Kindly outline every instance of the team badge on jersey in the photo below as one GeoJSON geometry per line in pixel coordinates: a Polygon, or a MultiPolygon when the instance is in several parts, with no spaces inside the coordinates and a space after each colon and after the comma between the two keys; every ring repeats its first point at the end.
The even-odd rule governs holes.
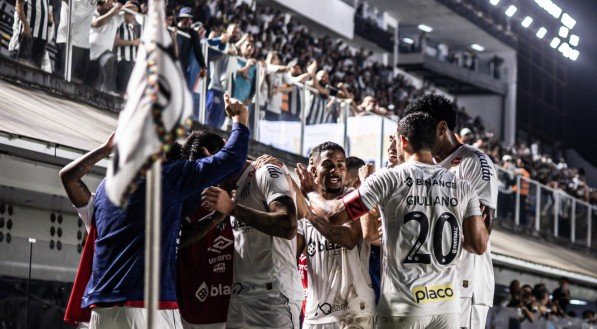
{"type": "Polygon", "coordinates": [[[454,166],[458,165],[462,161],[462,157],[458,157],[454,158],[451,162],[451,165],[454,166]]]}

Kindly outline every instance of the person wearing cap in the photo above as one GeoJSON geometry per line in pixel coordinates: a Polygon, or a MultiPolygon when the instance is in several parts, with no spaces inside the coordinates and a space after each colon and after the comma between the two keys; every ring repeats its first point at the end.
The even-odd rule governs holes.
{"type": "Polygon", "coordinates": [[[140,43],[140,36],[136,27],[137,23],[135,19],[135,15],[129,12],[129,10],[136,13],[140,12],[140,5],[135,1],[129,1],[122,7],[125,9],[124,20],[119,27],[116,34],[115,45],[115,49],[117,57],[117,62],[116,83],[117,91],[121,94],[125,93],[128,83],[130,77],[134,67],[137,54],[137,49],[140,43]]]}
{"type": "Polygon", "coordinates": [[[473,133],[471,129],[467,128],[463,128],[460,132],[461,142],[464,144],[468,144],[468,145],[472,144],[473,140],[473,133]]]}
{"type": "Polygon", "coordinates": [[[195,79],[197,77],[191,77],[189,70],[192,60],[196,61],[200,69],[199,77],[203,77],[205,75],[206,67],[204,56],[201,49],[200,36],[197,30],[193,29],[193,16],[191,8],[187,7],[183,7],[179,12],[177,26],[179,31],[183,32],[190,35],[190,39],[180,34],[177,35],[178,55],[183,71],[188,82],[195,79]]]}

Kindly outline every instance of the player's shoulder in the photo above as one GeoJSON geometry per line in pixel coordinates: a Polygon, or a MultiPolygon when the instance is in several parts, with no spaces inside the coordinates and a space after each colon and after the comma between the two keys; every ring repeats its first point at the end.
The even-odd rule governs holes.
{"type": "Polygon", "coordinates": [[[275,179],[283,177],[287,176],[286,175],[286,173],[282,169],[275,165],[271,164],[267,164],[260,167],[257,171],[256,169],[255,174],[256,178],[270,178],[275,179]]]}
{"type": "Polygon", "coordinates": [[[495,171],[493,162],[489,156],[483,151],[468,145],[464,145],[459,148],[458,152],[459,152],[458,156],[454,158],[455,161],[459,161],[461,166],[470,167],[478,167],[483,170],[495,171]]]}

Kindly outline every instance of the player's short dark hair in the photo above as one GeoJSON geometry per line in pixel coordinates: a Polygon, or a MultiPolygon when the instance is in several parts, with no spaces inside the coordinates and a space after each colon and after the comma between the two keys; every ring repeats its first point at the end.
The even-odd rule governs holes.
{"type": "Polygon", "coordinates": [[[399,121],[397,130],[399,134],[406,137],[414,152],[422,150],[431,150],[436,141],[436,120],[429,114],[422,112],[414,112],[405,116],[399,121]]]}
{"type": "Polygon", "coordinates": [[[181,153],[182,158],[192,161],[205,157],[201,150],[204,146],[210,154],[215,154],[224,146],[224,142],[222,138],[216,134],[205,131],[200,130],[196,130],[191,133],[183,145],[180,153],[181,153]]]}
{"type": "Polygon", "coordinates": [[[348,171],[357,170],[363,166],[364,164],[365,166],[365,161],[357,157],[353,156],[350,156],[346,158],[346,166],[348,171]]]}
{"type": "Polygon", "coordinates": [[[422,96],[409,103],[405,110],[404,115],[416,112],[424,112],[430,114],[437,123],[444,121],[446,122],[450,130],[454,131],[456,124],[456,119],[457,115],[454,103],[442,96],[434,94],[429,94],[422,96]]]}
{"type": "Polygon", "coordinates": [[[344,155],[346,155],[344,148],[338,144],[331,142],[328,141],[320,144],[314,147],[311,151],[310,158],[314,159],[314,160],[319,158],[321,154],[322,153],[326,151],[336,151],[340,152],[344,155]]]}

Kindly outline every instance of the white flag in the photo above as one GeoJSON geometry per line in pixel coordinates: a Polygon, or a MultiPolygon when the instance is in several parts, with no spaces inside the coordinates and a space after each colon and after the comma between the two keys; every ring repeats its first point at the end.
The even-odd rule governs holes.
{"type": "Polygon", "coordinates": [[[156,8],[151,12],[141,38],[142,44],[139,48],[137,60],[127,88],[127,97],[124,109],[120,114],[115,137],[116,143],[114,157],[108,169],[106,191],[111,201],[119,206],[123,206],[127,197],[135,188],[134,181],[158,159],[165,147],[175,141],[177,131],[183,121],[192,118],[192,98],[187,88],[183,74],[175,54],[170,34],[165,27],[163,2],[159,5],[152,5],[156,8]]]}

